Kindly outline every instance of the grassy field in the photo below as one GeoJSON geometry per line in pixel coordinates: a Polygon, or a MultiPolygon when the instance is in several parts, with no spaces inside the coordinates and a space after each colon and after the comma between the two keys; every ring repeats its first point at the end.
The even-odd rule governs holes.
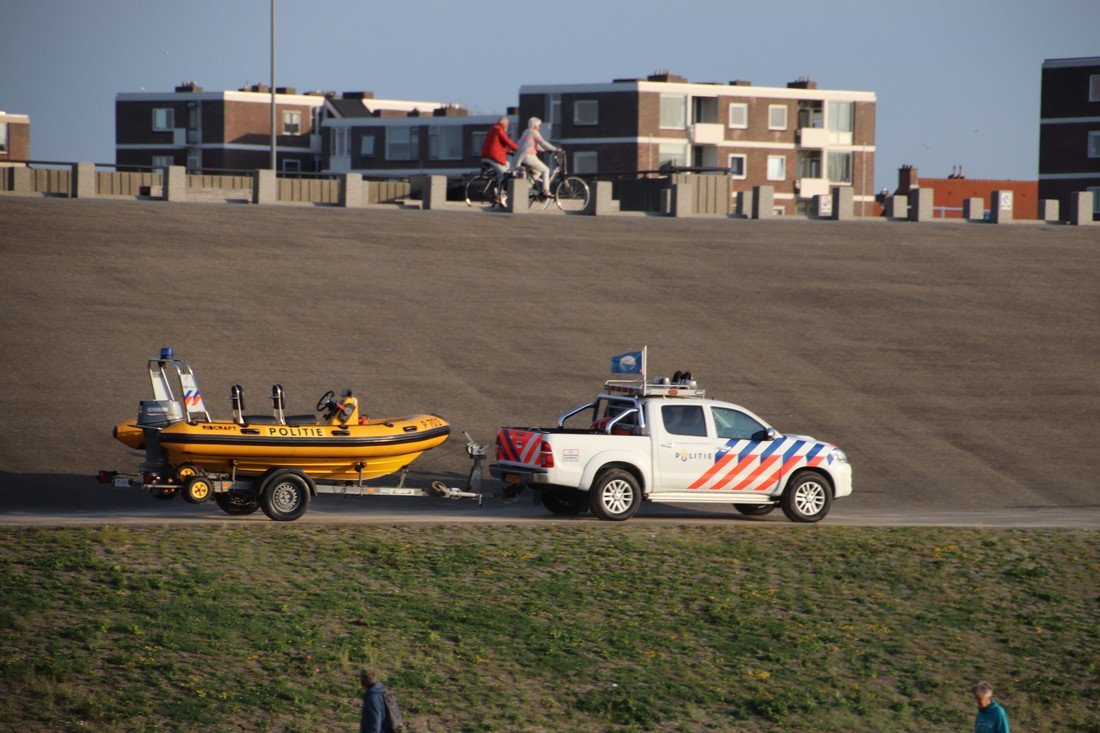
{"type": "Polygon", "coordinates": [[[555,525],[535,527],[381,526],[323,527],[252,524],[201,528],[7,529],[0,538],[0,653],[0,728],[7,730],[350,730],[358,724],[358,667],[374,663],[397,693],[412,731],[712,731],[961,731],[973,725],[968,685],[980,678],[992,680],[1018,731],[1094,730],[1100,715],[1097,680],[1098,533],[932,529],[758,528],[555,525]]]}

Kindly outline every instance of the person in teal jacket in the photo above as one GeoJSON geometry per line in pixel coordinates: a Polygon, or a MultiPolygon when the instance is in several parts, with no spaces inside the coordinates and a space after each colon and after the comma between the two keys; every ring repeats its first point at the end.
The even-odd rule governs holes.
{"type": "Polygon", "coordinates": [[[980,681],[971,688],[978,707],[974,728],[975,733],[1010,733],[1009,722],[1004,708],[992,697],[993,689],[989,682],[980,681]]]}

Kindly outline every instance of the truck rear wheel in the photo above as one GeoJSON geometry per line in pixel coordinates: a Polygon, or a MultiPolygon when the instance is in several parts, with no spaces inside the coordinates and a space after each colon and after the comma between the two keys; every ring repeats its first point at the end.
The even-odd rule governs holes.
{"type": "Polygon", "coordinates": [[[579,490],[566,488],[555,488],[544,491],[542,498],[542,503],[550,512],[561,515],[576,515],[586,511],[586,495],[579,490]]]}
{"type": "Polygon", "coordinates": [[[291,470],[283,470],[271,474],[263,483],[260,494],[260,507],[269,518],[276,521],[294,521],[303,515],[308,508],[311,497],[311,488],[309,480],[301,473],[291,470]]]}
{"type": "Polygon", "coordinates": [[[610,521],[623,521],[637,514],[642,499],[640,487],[636,478],[630,472],[620,469],[610,469],[601,474],[589,493],[589,506],[593,514],[600,519],[610,521]]]}
{"type": "Polygon", "coordinates": [[[831,487],[826,479],[818,472],[808,471],[795,477],[785,491],[781,502],[782,510],[790,521],[805,523],[814,523],[824,518],[830,509],[832,497],[831,487]]]}

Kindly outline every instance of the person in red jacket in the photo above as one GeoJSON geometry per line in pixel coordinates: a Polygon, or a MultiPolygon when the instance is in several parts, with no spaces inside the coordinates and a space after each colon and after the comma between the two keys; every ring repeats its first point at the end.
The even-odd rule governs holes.
{"type": "Polygon", "coordinates": [[[481,162],[494,168],[497,173],[497,193],[498,204],[503,191],[503,181],[509,170],[506,158],[507,154],[518,150],[518,144],[509,137],[507,133],[510,123],[508,116],[501,116],[496,124],[490,127],[485,137],[480,153],[481,162]]]}

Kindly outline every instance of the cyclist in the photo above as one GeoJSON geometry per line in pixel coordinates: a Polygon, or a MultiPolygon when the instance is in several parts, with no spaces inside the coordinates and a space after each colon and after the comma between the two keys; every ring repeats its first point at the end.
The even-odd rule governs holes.
{"type": "Polygon", "coordinates": [[[536,183],[541,181],[541,191],[544,197],[550,197],[550,171],[546,164],[538,157],[538,153],[548,151],[559,152],[561,149],[546,141],[542,136],[540,132],[542,121],[536,117],[531,117],[528,122],[528,126],[520,138],[519,147],[515,165],[517,169],[522,165],[531,169],[535,174],[536,183]]]}
{"type": "Polygon", "coordinates": [[[503,181],[508,173],[509,168],[506,157],[511,152],[517,151],[520,147],[506,134],[510,124],[508,116],[501,116],[496,124],[492,125],[487,132],[480,153],[481,162],[492,167],[497,172],[497,185],[496,202],[500,203],[503,190],[503,181]]]}

